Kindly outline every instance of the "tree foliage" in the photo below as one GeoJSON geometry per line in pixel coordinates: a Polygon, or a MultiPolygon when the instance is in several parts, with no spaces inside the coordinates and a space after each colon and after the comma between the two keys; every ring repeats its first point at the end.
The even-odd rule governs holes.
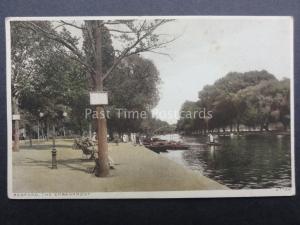
{"type": "MultiPolygon", "coordinates": [[[[20,96],[20,104],[22,112],[28,118],[28,124],[34,127],[33,121],[40,120],[39,113],[43,113],[43,121],[47,124],[56,124],[58,127],[63,119],[63,112],[68,112],[67,127],[73,131],[82,133],[88,129],[89,120],[85,120],[85,109],[89,107],[88,91],[95,88],[94,76],[95,60],[95,31],[91,27],[101,25],[102,32],[102,66],[104,76],[109,70],[111,75],[106,78],[103,86],[109,93],[109,109],[122,108],[129,110],[145,110],[149,113],[159,100],[158,86],[160,82],[159,73],[151,61],[140,56],[137,53],[161,47],[164,42],[160,42],[159,36],[153,32],[157,27],[167,22],[157,21],[147,22],[120,21],[114,22],[110,21],[106,23],[99,21],[86,21],[77,28],[82,30],[83,38],[82,48],[79,44],[79,38],[72,35],[66,27],[77,25],[63,21],[59,23],[52,23],[44,21],[30,21],[28,22],[12,22],[12,30],[13,68],[15,72],[22,75],[22,79],[29,84],[20,83],[15,89],[23,92],[20,96]],[[124,44],[127,40],[126,55],[113,47],[112,37],[116,38],[124,44]],[[30,49],[25,51],[28,55],[18,57],[24,47],[30,49]],[[23,63],[17,67],[16,63],[23,63]],[[119,27],[117,30],[111,27],[119,27]],[[117,65],[115,60],[119,60],[117,65]],[[33,78],[28,79],[29,75],[33,78]]],[[[109,121],[110,129],[116,129],[120,131],[138,131],[143,130],[141,120],[130,121],[118,120],[114,117],[109,121]]],[[[19,83],[13,80],[11,84],[16,85],[19,83]]]]}
{"type": "Polygon", "coordinates": [[[253,128],[260,127],[261,130],[269,130],[269,124],[273,122],[281,122],[286,130],[289,126],[290,104],[289,106],[290,92],[290,79],[277,80],[273,75],[262,69],[262,71],[253,71],[242,73],[230,73],[218,80],[212,85],[205,86],[199,93],[199,100],[196,102],[187,102],[182,105],[182,110],[192,110],[204,108],[213,112],[213,118],[206,120],[197,118],[191,119],[181,119],[178,123],[179,129],[190,132],[197,130],[201,130],[205,132],[209,130],[230,128],[232,130],[234,126],[239,133],[240,124],[253,128]]]}
{"type": "Polygon", "coordinates": [[[151,110],[157,105],[159,98],[159,93],[158,89],[160,82],[159,72],[151,61],[140,56],[132,56],[125,59],[116,69],[112,75],[108,78],[104,84],[106,89],[109,91],[109,96],[110,105],[108,108],[112,113],[108,121],[110,129],[117,131],[124,132],[134,131],[136,132],[142,130],[142,121],[146,119],[144,118],[127,119],[123,117],[119,118],[118,109],[123,109],[129,111],[137,111],[139,112],[146,111],[149,120],[151,117],[151,110]]]}

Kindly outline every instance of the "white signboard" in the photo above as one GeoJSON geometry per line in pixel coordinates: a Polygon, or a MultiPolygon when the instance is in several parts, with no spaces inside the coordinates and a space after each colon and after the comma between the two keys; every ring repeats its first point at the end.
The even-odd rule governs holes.
{"type": "Polygon", "coordinates": [[[12,120],[20,120],[20,115],[19,114],[16,114],[12,115],[12,120]]]}
{"type": "Polygon", "coordinates": [[[90,92],[90,104],[93,105],[107,105],[108,103],[108,96],[107,92],[90,92]]]}

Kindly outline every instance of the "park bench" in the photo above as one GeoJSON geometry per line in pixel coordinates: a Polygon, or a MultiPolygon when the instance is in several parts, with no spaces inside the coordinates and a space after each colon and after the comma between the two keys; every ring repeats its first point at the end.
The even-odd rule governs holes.
{"type": "Polygon", "coordinates": [[[78,149],[82,150],[83,155],[86,157],[90,156],[89,157],[89,159],[93,159],[97,158],[94,156],[97,154],[97,150],[94,143],[91,139],[87,137],[88,138],[77,138],[74,140],[73,149],[78,149]]]}
{"type": "MultiPolygon", "coordinates": [[[[73,149],[81,149],[84,156],[85,154],[86,158],[88,156],[90,156],[89,159],[94,159],[96,164],[94,171],[97,166],[98,166],[98,159],[97,161],[98,155],[97,157],[98,152],[96,147],[95,146],[95,142],[90,139],[91,138],[85,137],[87,138],[75,138],[74,140],[73,149]]],[[[114,162],[110,156],[109,159],[109,165],[112,170],[114,167],[114,162]]]]}

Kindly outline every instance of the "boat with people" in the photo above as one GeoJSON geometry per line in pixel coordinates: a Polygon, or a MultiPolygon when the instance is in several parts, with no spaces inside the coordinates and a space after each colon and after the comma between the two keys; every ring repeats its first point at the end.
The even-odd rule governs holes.
{"type": "Polygon", "coordinates": [[[168,150],[185,150],[189,149],[189,145],[183,144],[182,142],[178,141],[169,141],[158,138],[154,138],[150,139],[147,139],[143,141],[143,145],[147,148],[156,152],[165,152],[168,150]]]}
{"type": "Polygon", "coordinates": [[[207,142],[206,144],[210,146],[221,146],[221,143],[215,142],[207,142]]]}
{"type": "Polygon", "coordinates": [[[212,133],[210,133],[208,134],[209,142],[206,142],[207,145],[212,146],[221,146],[221,144],[215,141],[215,138],[212,133]]]}

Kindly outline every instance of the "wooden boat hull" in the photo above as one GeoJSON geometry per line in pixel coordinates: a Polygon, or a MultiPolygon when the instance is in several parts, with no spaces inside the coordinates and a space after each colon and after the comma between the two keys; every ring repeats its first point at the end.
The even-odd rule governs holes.
{"type": "Polygon", "coordinates": [[[154,151],[165,152],[168,150],[185,150],[189,149],[189,146],[185,145],[180,145],[176,146],[172,145],[143,145],[147,148],[154,151]]]}
{"type": "Polygon", "coordinates": [[[157,153],[162,152],[167,152],[167,147],[165,146],[145,146],[148,148],[153,151],[157,153]]]}
{"type": "Polygon", "coordinates": [[[155,139],[154,141],[146,141],[143,143],[145,147],[153,151],[158,152],[165,152],[168,150],[185,150],[189,149],[190,146],[179,142],[168,141],[159,139],[155,139]]]}
{"type": "Polygon", "coordinates": [[[221,146],[221,144],[219,143],[211,143],[207,142],[206,144],[210,146],[221,146]]]}
{"type": "Polygon", "coordinates": [[[167,146],[168,148],[166,149],[171,150],[185,150],[189,149],[189,146],[187,145],[171,145],[167,146]]]}

